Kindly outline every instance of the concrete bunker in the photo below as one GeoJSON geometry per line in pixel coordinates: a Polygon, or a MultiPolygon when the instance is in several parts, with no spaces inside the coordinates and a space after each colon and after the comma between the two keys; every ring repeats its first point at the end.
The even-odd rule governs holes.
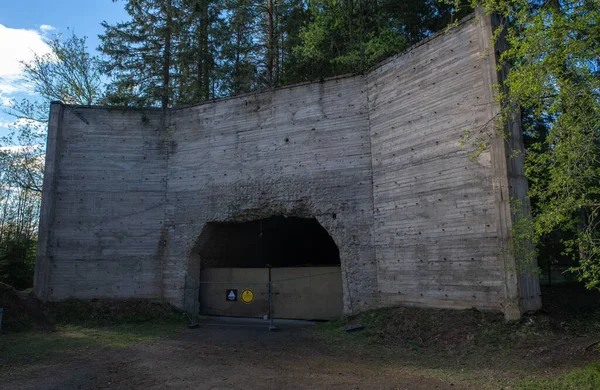
{"type": "Polygon", "coordinates": [[[315,319],[333,318],[342,314],[343,304],[340,252],[334,240],[316,218],[273,216],[242,222],[210,222],[205,225],[192,254],[192,261],[199,263],[192,267],[199,270],[199,279],[198,297],[200,314],[211,315],[244,316],[261,318],[269,314],[269,301],[268,284],[272,284],[272,314],[276,318],[315,319]],[[245,302],[240,295],[245,290],[251,290],[253,297],[251,302],[245,302]]]}
{"type": "MultiPolygon", "coordinates": [[[[493,33],[501,20],[482,15],[463,20],[448,33],[439,33],[362,75],[344,76],[167,110],[76,106],[53,103],[50,112],[34,290],[41,300],[60,301],[68,298],[143,299],[163,300],[185,310],[197,310],[199,278],[218,268],[202,268],[199,247],[210,233],[204,226],[214,222],[245,222],[279,215],[317,219],[337,244],[342,274],[335,281],[343,286],[343,310],[346,315],[378,307],[404,305],[457,309],[472,308],[501,311],[511,320],[541,306],[537,273],[520,272],[519,259],[511,250],[512,228],[511,198],[521,200],[525,216],[529,211],[523,160],[521,127],[516,120],[506,123],[504,136],[495,130],[499,110],[494,87],[506,74],[498,70],[497,47],[491,47],[493,33]],[[476,162],[469,158],[472,149],[462,141],[467,128],[490,136],[476,162]]],[[[243,268],[247,280],[258,280],[253,270],[264,273],[265,267],[243,268]]],[[[306,272],[310,267],[277,267],[271,271],[306,272]]],[[[223,287],[218,292],[219,301],[225,300],[223,287]]],[[[287,313],[285,317],[302,318],[298,313],[287,313]]]]}

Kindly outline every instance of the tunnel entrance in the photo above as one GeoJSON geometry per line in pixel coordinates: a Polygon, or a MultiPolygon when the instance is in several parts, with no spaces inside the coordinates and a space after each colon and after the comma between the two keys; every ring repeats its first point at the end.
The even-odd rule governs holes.
{"type": "Polygon", "coordinates": [[[229,267],[244,268],[271,267],[326,266],[340,266],[339,251],[336,244],[326,230],[314,219],[275,216],[269,218],[240,223],[210,223],[204,228],[209,230],[209,235],[205,244],[200,250],[201,268],[229,267]]]}
{"type": "Polygon", "coordinates": [[[315,218],[306,218],[276,216],[242,223],[226,222],[214,222],[206,224],[201,235],[201,246],[197,249],[200,260],[200,314],[254,317],[262,318],[269,315],[269,303],[274,318],[319,319],[330,318],[340,315],[343,307],[340,257],[338,248],[333,239],[315,218]],[[269,295],[269,284],[273,290],[269,295]]]}

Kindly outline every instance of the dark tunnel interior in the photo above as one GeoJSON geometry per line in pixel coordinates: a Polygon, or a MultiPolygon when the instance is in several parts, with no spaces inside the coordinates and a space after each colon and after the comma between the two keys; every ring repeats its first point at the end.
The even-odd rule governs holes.
{"type": "Polygon", "coordinates": [[[212,222],[207,224],[202,232],[203,244],[200,249],[201,268],[234,268],[288,267],[340,265],[339,250],[333,239],[314,217],[310,219],[293,217],[274,216],[268,218],[240,223],[232,223],[212,222]]]}

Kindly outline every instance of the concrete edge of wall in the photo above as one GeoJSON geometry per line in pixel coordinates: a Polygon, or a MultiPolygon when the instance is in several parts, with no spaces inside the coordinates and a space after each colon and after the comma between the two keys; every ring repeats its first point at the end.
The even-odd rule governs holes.
{"type": "Polygon", "coordinates": [[[34,277],[34,290],[37,297],[43,301],[47,300],[49,293],[50,257],[48,250],[50,246],[51,234],[51,228],[54,222],[55,216],[56,185],[57,171],[57,159],[60,128],[61,128],[65,106],[59,102],[52,102],[51,104],[47,136],[47,142],[45,158],[45,165],[43,179],[43,188],[40,209],[40,217],[38,231],[37,253],[34,277]]]}
{"type": "Polygon", "coordinates": [[[110,106],[92,105],[73,105],[60,102],[52,102],[61,105],[65,107],[93,109],[124,110],[137,110],[141,111],[152,110],[171,112],[215,103],[228,100],[245,98],[271,92],[295,88],[313,84],[318,84],[338,80],[360,76],[367,76],[385,65],[438,38],[446,34],[468,22],[476,20],[477,14],[473,13],[458,21],[450,30],[444,29],[412,45],[403,51],[381,61],[366,70],[364,74],[356,73],[348,73],[340,75],[328,77],[318,80],[306,81],[272,88],[253,91],[232,96],[217,98],[206,101],[200,103],[180,106],[165,109],[157,107],[110,106]]]}
{"type": "Polygon", "coordinates": [[[523,171],[523,161],[515,165],[513,151],[517,151],[521,157],[524,152],[520,122],[516,114],[502,126],[501,132],[496,129],[501,109],[494,86],[502,86],[508,70],[506,66],[499,68],[499,55],[508,48],[502,34],[494,43],[494,32],[503,25],[501,19],[495,15],[485,15],[483,8],[477,8],[476,13],[480,39],[481,51],[485,55],[482,59],[482,70],[486,88],[486,101],[491,102],[489,124],[492,128],[490,147],[492,162],[492,173],[499,233],[498,242],[505,297],[503,310],[507,320],[519,320],[523,313],[541,308],[541,299],[539,291],[539,282],[537,274],[521,268],[516,257],[511,248],[513,222],[515,217],[511,209],[511,204],[515,199],[525,206],[522,212],[530,215],[527,188],[528,184],[523,171]]]}

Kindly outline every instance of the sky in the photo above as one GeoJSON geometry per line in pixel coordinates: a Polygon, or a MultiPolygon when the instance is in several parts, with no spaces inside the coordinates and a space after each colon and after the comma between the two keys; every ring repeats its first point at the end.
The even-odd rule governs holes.
{"type": "MultiPolygon", "coordinates": [[[[44,54],[48,52],[49,48],[43,40],[55,37],[54,34],[67,33],[69,28],[79,36],[87,36],[90,52],[94,52],[99,43],[98,36],[103,30],[100,24],[103,20],[112,23],[128,19],[122,1],[115,2],[108,0],[0,0],[0,105],[7,104],[10,99],[35,98],[35,94],[21,79],[21,72],[19,61],[32,59],[32,53],[44,54]]],[[[0,108],[0,137],[6,135],[8,131],[7,125],[15,120],[0,108]]]]}

